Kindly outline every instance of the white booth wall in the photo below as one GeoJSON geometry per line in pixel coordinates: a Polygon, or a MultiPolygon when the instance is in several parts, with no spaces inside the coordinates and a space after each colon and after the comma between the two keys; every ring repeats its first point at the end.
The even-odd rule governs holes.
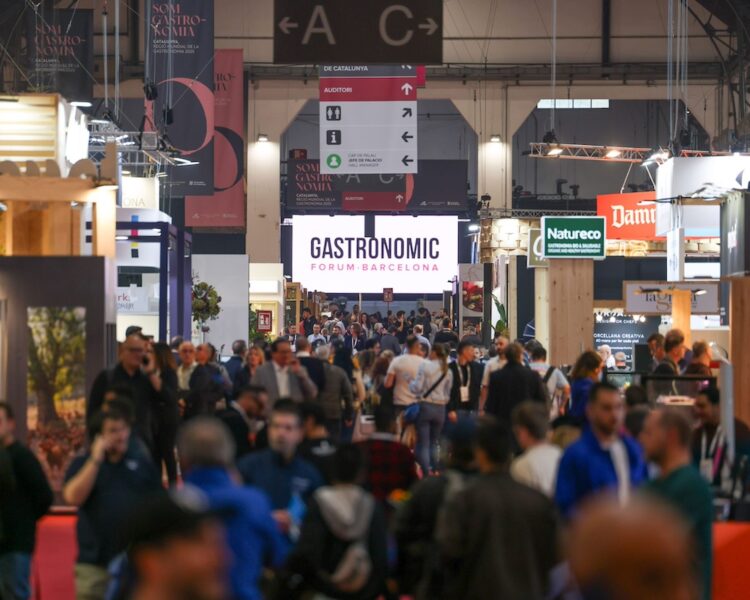
{"type": "Polygon", "coordinates": [[[193,322],[193,342],[200,342],[204,340],[214,345],[221,354],[231,355],[231,346],[233,341],[239,339],[246,340],[248,335],[248,307],[249,303],[248,282],[248,255],[205,255],[193,254],[192,259],[192,273],[195,281],[203,281],[215,287],[221,299],[221,311],[218,318],[207,323],[210,329],[204,336],[193,322]]]}

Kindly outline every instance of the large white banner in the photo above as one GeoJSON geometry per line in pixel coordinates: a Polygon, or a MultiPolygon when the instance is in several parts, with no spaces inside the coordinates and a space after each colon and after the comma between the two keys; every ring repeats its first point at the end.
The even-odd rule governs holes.
{"type": "Polygon", "coordinates": [[[361,216],[293,216],[293,279],[311,291],[367,293],[382,293],[383,287],[393,287],[395,293],[439,293],[450,288],[450,282],[458,273],[458,238],[457,217],[441,216],[376,216],[374,235],[365,236],[365,218],[361,216]]]}

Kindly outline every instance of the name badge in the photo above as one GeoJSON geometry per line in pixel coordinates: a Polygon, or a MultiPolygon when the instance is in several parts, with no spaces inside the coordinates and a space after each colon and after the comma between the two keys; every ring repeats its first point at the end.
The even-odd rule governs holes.
{"type": "Polygon", "coordinates": [[[460,388],[460,402],[464,403],[468,403],[470,399],[469,396],[469,387],[467,386],[463,386],[461,387],[460,388]]]}

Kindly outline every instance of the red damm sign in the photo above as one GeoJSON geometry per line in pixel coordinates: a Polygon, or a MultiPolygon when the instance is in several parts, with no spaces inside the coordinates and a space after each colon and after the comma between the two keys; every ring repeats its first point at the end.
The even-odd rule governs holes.
{"type": "Polygon", "coordinates": [[[660,239],[656,234],[656,195],[654,191],[633,193],[601,195],[597,197],[597,215],[606,217],[606,240],[641,240],[646,241],[660,239]]]}

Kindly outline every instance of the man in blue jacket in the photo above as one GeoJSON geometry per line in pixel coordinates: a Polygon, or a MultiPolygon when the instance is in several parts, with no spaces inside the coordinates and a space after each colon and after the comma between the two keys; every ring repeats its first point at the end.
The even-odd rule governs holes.
{"type": "Polygon", "coordinates": [[[564,453],[559,466],[556,485],[555,500],[563,515],[571,518],[581,502],[596,493],[612,493],[623,506],[628,502],[633,489],[645,481],[647,473],[641,449],[631,438],[619,434],[623,413],[623,401],[619,389],[607,383],[597,383],[592,387],[588,404],[586,409],[588,421],[579,440],[570,446],[564,453]]]}
{"type": "Polygon", "coordinates": [[[322,476],[314,466],[297,455],[297,449],[304,437],[300,408],[295,402],[282,398],[273,407],[267,429],[269,448],[249,454],[238,461],[237,467],[246,485],[255,486],[265,492],[270,501],[272,514],[283,534],[286,545],[285,551],[290,550],[298,535],[300,527],[306,511],[306,506],[315,490],[323,484],[322,476]]]}
{"type": "Polygon", "coordinates": [[[232,556],[230,579],[233,597],[239,600],[260,600],[259,580],[265,561],[270,562],[270,566],[280,567],[285,557],[282,536],[272,515],[270,502],[264,493],[257,488],[241,486],[231,472],[234,455],[234,444],[227,428],[222,422],[212,417],[197,417],[184,425],[179,434],[177,443],[185,484],[199,488],[205,495],[210,508],[221,515],[225,526],[228,546],[232,556]]]}

